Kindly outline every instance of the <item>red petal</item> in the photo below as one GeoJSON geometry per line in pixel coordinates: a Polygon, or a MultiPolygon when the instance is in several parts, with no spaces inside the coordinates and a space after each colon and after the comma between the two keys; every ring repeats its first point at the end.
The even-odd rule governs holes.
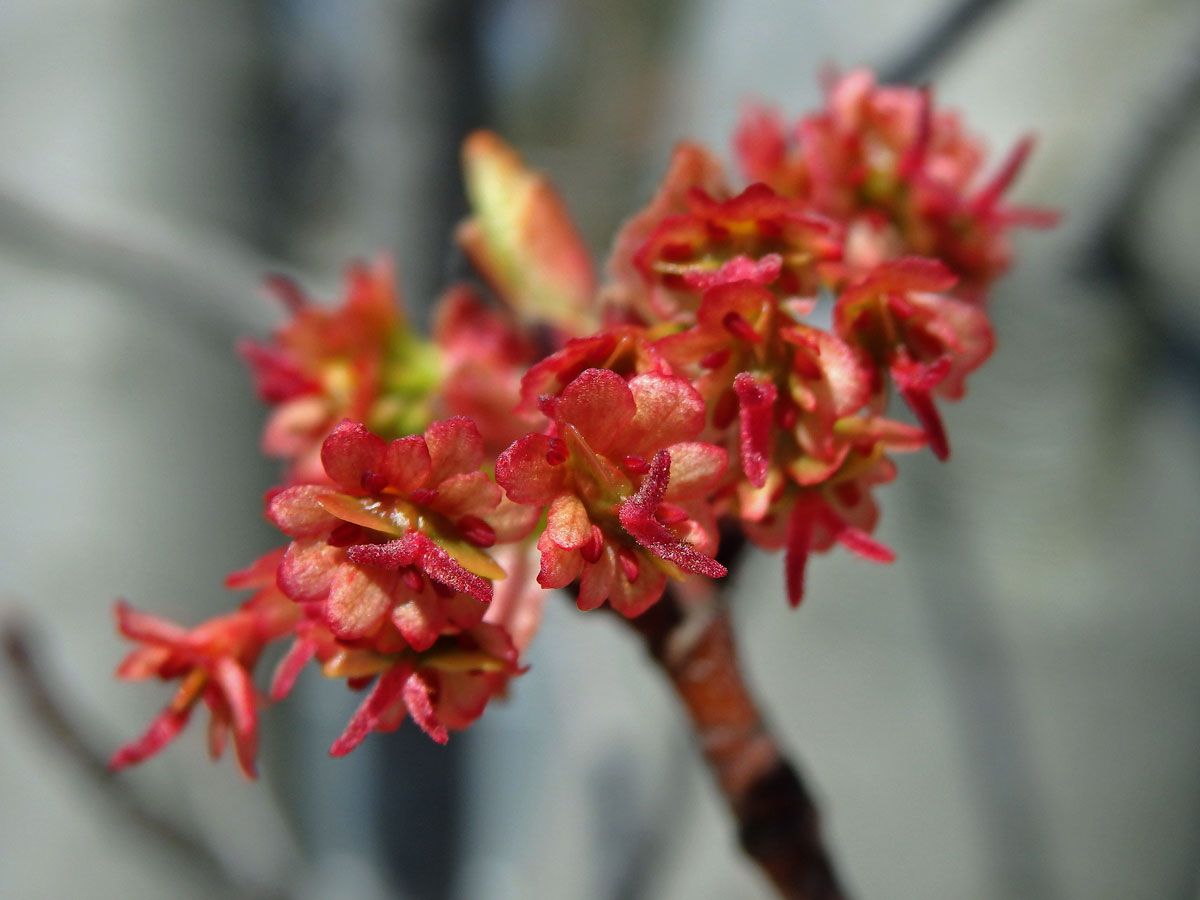
{"type": "Polygon", "coordinates": [[[429,480],[432,469],[432,460],[424,437],[420,435],[410,435],[391,442],[387,447],[382,474],[386,477],[388,484],[399,492],[406,494],[426,485],[429,480]]]}
{"type": "Polygon", "coordinates": [[[482,438],[474,422],[464,416],[456,416],[445,420],[434,422],[424,432],[432,467],[429,484],[436,487],[445,479],[453,475],[479,470],[484,458],[482,438]]]}
{"type": "Polygon", "coordinates": [[[728,455],[724,448],[712,444],[696,442],[683,442],[670,446],[670,476],[665,498],[669,500],[691,499],[708,495],[721,483],[728,465],[728,455]]]}
{"type": "Polygon", "coordinates": [[[636,412],[629,431],[621,440],[621,446],[648,457],[655,452],[673,444],[694,439],[704,427],[705,415],[704,402],[698,393],[685,379],[654,374],[633,377],[628,386],[636,405],[636,412]]]}
{"type": "Polygon", "coordinates": [[[140,762],[158,752],[179,735],[190,718],[193,706],[190,704],[179,710],[175,710],[169,707],[153,720],[148,729],[140,738],[123,746],[116,751],[109,762],[109,769],[116,771],[140,762]]]}
{"type": "Polygon", "coordinates": [[[278,586],[289,598],[298,603],[323,601],[328,593],[335,569],[344,560],[343,551],[319,539],[307,538],[293,541],[289,546],[280,565],[277,575],[278,586]]]}
{"type": "Polygon", "coordinates": [[[292,688],[299,674],[316,652],[317,646],[314,641],[297,638],[276,667],[268,694],[272,701],[279,701],[285,698],[292,688]]]}
{"type": "Polygon", "coordinates": [[[563,494],[556,498],[551,505],[548,512],[546,534],[560,547],[567,550],[577,550],[590,540],[592,533],[592,525],[583,502],[574,494],[563,494]]]}
{"type": "Polygon", "coordinates": [[[327,474],[344,489],[353,493],[360,493],[364,491],[363,477],[368,473],[383,474],[387,446],[383,439],[372,433],[363,425],[344,418],[326,440],[321,449],[321,459],[327,474]]]}
{"type": "Polygon", "coordinates": [[[396,699],[400,698],[405,682],[411,672],[411,667],[403,664],[397,664],[380,676],[370,694],[366,696],[354,714],[340,737],[334,742],[329,751],[331,756],[343,756],[358,746],[369,732],[374,730],[380,719],[396,699]]]}
{"type": "Polygon", "coordinates": [[[343,639],[356,639],[371,634],[391,607],[398,576],[396,572],[376,568],[364,569],[357,565],[345,564],[339,566],[332,581],[324,609],[326,623],[334,634],[343,639]]]}
{"type": "Polygon", "coordinates": [[[114,606],[118,630],[125,636],[134,640],[170,647],[174,647],[187,642],[190,635],[187,630],[172,622],[137,610],[123,601],[117,601],[114,606]]]}
{"type": "Polygon", "coordinates": [[[505,490],[511,500],[517,503],[540,506],[550,503],[564,488],[569,474],[566,467],[552,465],[547,459],[547,453],[551,447],[551,437],[541,434],[529,434],[515,442],[501,453],[496,463],[496,480],[505,490]]]}
{"type": "Polygon", "coordinates": [[[234,660],[228,657],[222,657],[217,660],[214,670],[214,678],[230,711],[232,721],[235,750],[240,768],[248,778],[256,777],[255,762],[258,744],[256,698],[254,686],[246,670],[234,660]]]}
{"type": "Polygon", "coordinates": [[[558,400],[555,418],[561,424],[572,424],[595,452],[605,454],[622,445],[630,423],[637,411],[630,387],[621,376],[609,370],[592,368],[584,371],[565,388],[558,400]]]}
{"type": "Polygon", "coordinates": [[[273,496],[268,503],[266,511],[267,518],[282,531],[292,537],[307,537],[331,531],[340,521],[320,506],[320,499],[337,493],[333,488],[317,485],[298,485],[287,488],[273,496]]]}
{"type": "Polygon", "coordinates": [[[437,743],[444,744],[448,739],[448,732],[436,715],[431,697],[433,690],[426,678],[431,677],[415,671],[406,681],[403,688],[404,701],[415,722],[437,743]]]}
{"type": "Polygon", "coordinates": [[[443,600],[430,589],[413,593],[407,602],[397,605],[392,611],[392,621],[410,646],[418,652],[429,649],[446,628],[447,620],[443,600]]]}

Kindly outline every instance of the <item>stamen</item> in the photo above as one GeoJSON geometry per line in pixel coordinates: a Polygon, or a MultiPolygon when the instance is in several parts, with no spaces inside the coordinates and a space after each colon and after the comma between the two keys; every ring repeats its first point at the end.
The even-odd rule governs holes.
{"type": "Polygon", "coordinates": [[[552,466],[559,466],[567,460],[569,453],[566,443],[560,438],[555,437],[550,439],[548,448],[545,455],[548,463],[552,466]]]}

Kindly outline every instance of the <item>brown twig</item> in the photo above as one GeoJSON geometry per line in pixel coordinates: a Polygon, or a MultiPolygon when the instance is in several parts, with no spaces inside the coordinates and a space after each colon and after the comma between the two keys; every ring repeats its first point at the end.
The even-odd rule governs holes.
{"type": "Polygon", "coordinates": [[[714,605],[686,608],[676,593],[670,592],[640,618],[622,620],[640,634],[653,660],[663,669],[689,716],[698,744],[737,822],[741,847],[764,871],[783,897],[789,900],[842,900],[845,896],[821,838],[818,810],[797,772],[784,757],[777,742],[768,729],[741,674],[728,615],[714,605]]]}
{"type": "Polygon", "coordinates": [[[62,751],[124,821],[194,869],[219,895],[244,900],[283,900],[288,895],[282,891],[266,891],[243,884],[233,878],[221,861],[200,838],[181,825],[148,806],[123,784],[108,767],[105,754],[96,748],[100,742],[90,739],[52,687],[53,682],[28,625],[11,617],[0,623],[0,643],[15,692],[24,703],[32,721],[42,733],[47,744],[62,751]]]}

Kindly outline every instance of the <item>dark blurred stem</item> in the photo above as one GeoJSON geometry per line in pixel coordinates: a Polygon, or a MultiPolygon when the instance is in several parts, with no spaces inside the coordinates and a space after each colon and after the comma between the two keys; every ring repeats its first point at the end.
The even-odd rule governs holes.
{"type": "Polygon", "coordinates": [[[636,619],[622,619],[642,637],[650,656],[663,670],[688,714],[695,738],[735,819],[743,851],[757,863],[783,897],[792,900],[840,900],[845,897],[821,837],[818,811],[800,776],[783,755],[777,741],[766,726],[740,670],[729,617],[722,609],[707,603],[692,608],[671,590],[652,609],[636,619]]]}
{"type": "Polygon", "coordinates": [[[1155,97],[1146,103],[1142,121],[1130,131],[1133,142],[1119,162],[1110,181],[1113,186],[1083,249],[1083,267],[1085,274],[1111,284],[1123,306],[1130,312],[1149,344],[1148,359],[1170,371],[1193,390],[1200,393],[1200,348],[1193,334],[1173,320],[1171,311],[1187,302],[1171,294],[1179,288],[1164,283],[1164,279],[1142,260],[1135,243],[1141,223],[1139,212],[1148,193],[1192,129],[1200,109],[1200,39],[1167,72],[1155,97]]]}
{"type": "Polygon", "coordinates": [[[256,890],[234,880],[218,858],[196,835],[144,803],[127,788],[126,784],[109,770],[105,756],[52,688],[53,681],[27,625],[11,619],[0,624],[0,644],[14,690],[25,706],[43,744],[61,752],[87,780],[120,819],[132,826],[150,842],[163,847],[177,859],[189,866],[211,886],[215,895],[246,900],[285,900],[286,892],[256,890]]]}
{"type": "Polygon", "coordinates": [[[880,80],[885,83],[910,83],[926,78],[957,51],[974,35],[990,16],[1005,6],[1011,0],[956,0],[939,14],[937,19],[922,31],[912,43],[887,64],[880,67],[880,80]]]}

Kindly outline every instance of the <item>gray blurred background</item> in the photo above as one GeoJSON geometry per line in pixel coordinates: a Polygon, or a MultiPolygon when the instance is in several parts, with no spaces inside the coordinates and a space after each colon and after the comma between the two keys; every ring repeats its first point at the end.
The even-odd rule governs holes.
{"type": "MultiPolygon", "coordinates": [[[[598,256],[621,218],[646,200],[676,138],[703,138],[726,155],[740,102],[756,95],[796,115],[816,105],[818,67],[866,63],[935,86],[940,103],[960,108],[997,155],[1030,129],[1040,141],[1016,197],[1066,213],[1058,230],[1020,236],[1017,267],[993,298],[999,350],[949,417],[953,459],[905,458],[899,482],[884,491],[881,537],[899,552],[895,565],[878,568],[837,551],[812,564],[805,607],[786,609],[778,559],[755,558],[735,588],[747,667],[775,724],[817,787],[833,845],[857,897],[1010,900],[1196,900],[1200,893],[1200,10],[1194,0],[953,1],[621,0],[231,0],[202,4],[140,0],[3,0],[0,20],[0,615],[31,625],[48,682],[85,736],[106,752],[138,733],[167,699],[162,685],[117,685],[109,675],[124,650],[110,623],[114,597],[191,623],[230,607],[220,579],[276,542],[259,509],[275,470],[255,454],[262,415],[231,345],[239,333],[264,334],[277,317],[258,287],[264,271],[289,271],[329,298],[347,258],[394,251],[415,319],[461,265],[447,238],[462,208],[455,147],[470,127],[495,127],[557,179],[598,256]]],[[[336,762],[325,755],[357,698],[308,672],[291,702],[268,712],[261,782],[247,787],[229,762],[210,766],[197,727],[161,756],[104,787],[33,714],[6,666],[0,688],[0,897],[756,898],[769,894],[746,863],[664,685],[616,623],[552,600],[526,677],[470,731],[439,749],[409,726],[336,762]],[[129,810],[129,797],[190,834],[187,852],[129,810]]]]}

